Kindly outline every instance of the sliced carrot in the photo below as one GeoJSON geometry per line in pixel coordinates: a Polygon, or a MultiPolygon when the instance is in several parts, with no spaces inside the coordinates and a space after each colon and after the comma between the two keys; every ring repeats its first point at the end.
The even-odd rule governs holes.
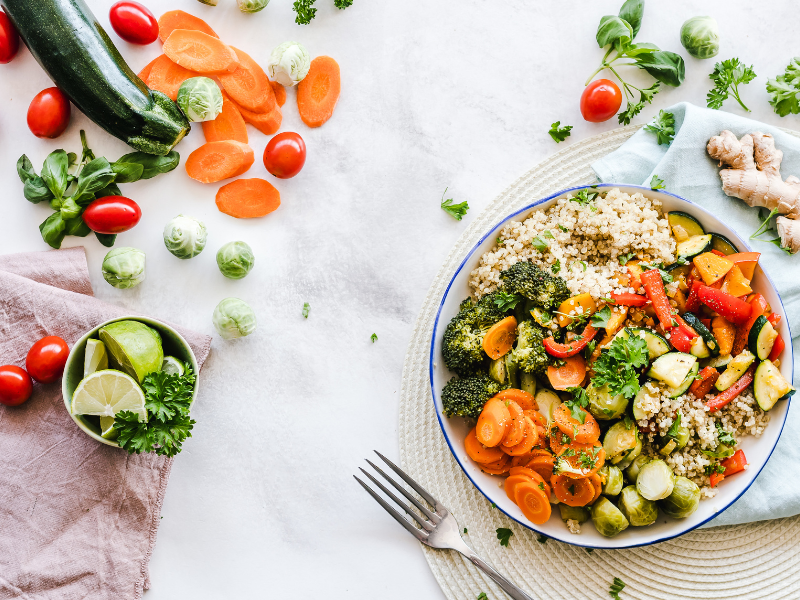
{"type": "Polygon", "coordinates": [[[570,468],[569,470],[563,469],[559,467],[561,474],[571,479],[581,479],[586,478],[597,472],[603,466],[605,458],[605,452],[599,442],[594,445],[590,444],[583,444],[574,442],[561,450],[557,456],[558,464],[563,460],[567,462],[570,468]]]}
{"type": "Polygon", "coordinates": [[[181,10],[173,10],[165,13],[158,19],[159,32],[159,36],[162,42],[166,41],[170,34],[177,29],[193,30],[200,31],[217,38],[219,37],[205,21],[181,10]]]}
{"type": "Polygon", "coordinates": [[[339,64],[329,56],[319,56],[312,60],[308,74],[297,86],[297,103],[300,116],[304,123],[310,127],[320,127],[332,116],[340,95],[341,80],[339,64]]]}
{"type": "Polygon", "coordinates": [[[492,360],[497,360],[509,352],[512,348],[516,338],[517,322],[515,316],[509,316],[494,325],[488,330],[484,336],[482,345],[485,352],[492,360]]]}
{"type": "Polygon", "coordinates": [[[495,475],[502,475],[506,473],[510,470],[511,466],[511,462],[508,456],[504,456],[504,458],[499,461],[495,463],[484,464],[479,466],[482,471],[488,474],[495,475]]]}
{"type": "Polygon", "coordinates": [[[542,427],[546,429],[547,425],[547,421],[545,417],[537,410],[529,409],[523,409],[524,414],[533,420],[535,424],[542,427]]]}
{"type": "Polygon", "coordinates": [[[522,511],[526,518],[535,524],[543,524],[550,518],[552,510],[548,498],[542,490],[534,482],[524,482],[519,484],[515,488],[515,499],[516,503],[522,511]]]}
{"type": "Polygon", "coordinates": [[[545,480],[538,472],[526,467],[512,467],[509,471],[509,475],[513,475],[520,474],[528,476],[531,479],[543,490],[548,498],[550,497],[551,489],[548,481],[545,480]]]}
{"type": "Polygon", "coordinates": [[[254,126],[260,131],[266,135],[271,135],[278,131],[282,122],[282,112],[280,106],[276,105],[271,111],[258,113],[250,111],[238,105],[240,113],[246,122],[254,126]]]}
{"type": "Polygon", "coordinates": [[[570,435],[565,434],[556,428],[556,431],[551,433],[549,437],[549,446],[553,453],[557,455],[567,446],[573,441],[570,435]]]}
{"type": "Polygon", "coordinates": [[[493,447],[498,446],[504,438],[511,424],[511,418],[510,413],[504,401],[492,397],[484,406],[478,419],[476,432],[478,440],[486,446],[493,447]]]}
{"type": "Polygon", "coordinates": [[[217,38],[201,31],[184,29],[175,29],[164,42],[163,52],[174,62],[194,72],[209,74],[231,73],[238,68],[239,60],[234,50],[217,38]]]}
{"type": "Polygon", "coordinates": [[[138,77],[146,84],[153,65],[158,61],[158,57],[150,62],[138,73],[138,77]]]}
{"type": "Polygon", "coordinates": [[[527,424],[524,417],[524,413],[517,403],[510,401],[504,401],[508,409],[511,416],[511,426],[509,427],[505,437],[501,443],[504,447],[511,447],[515,446],[524,440],[526,431],[527,424]]]}
{"type": "Polygon", "coordinates": [[[525,466],[537,472],[547,481],[552,477],[555,465],[555,458],[552,456],[536,456],[525,466]]]}
{"type": "MultiPolygon", "coordinates": [[[[550,451],[540,447],[537,445],[528,453],[512,457],[512,462],[514,467],[523,467],[534,458],[538,456],[553,456],[550,451]]],[[[541,436],[540,441],[541,443],[541,436]]]]}
{"type": "Polygon", "coordinates": [[[499,448],[491,448],[483,446],[478,440],[476,434],[476,429],[473,427],[467,435],[464,443],[467,454],[472,460],[480,464],[487,464],[499,461],[506,456],[499,448]]]}
{"type": "Polygon", "coordinates": [[[595,490],[595,494],[590,503],[593,504],[600,496],[602,492],[603,482],[598,474],[596,472],[587,478],[592,484],[595,490]]]}
{"type": "Polygon", "coordinates": [[[584,412],[584,423],[572,417],[570,408],[565,404],[561,404],[554,410],[554,421],[562,433],[574,439],[574,441],[584,444],[591,444],[595,442],[599,439],[600,433],[599,425],[594,417],[583,408],[578,409],[584,412]]]}
{"type": "Polygon", "coordinates": [[[237,141],[245,144],[249,141],[245,122],[235,103],[223,92],[223,104],[222,111],[214,120],[202,122],[202,127],[205,138],[207,142],[211,142],[229,140],[237,141]]]}
{"type": "Polygon", "coordinates": [[[270,81],[271,86],[275,95],[276,101],[278,105],[282,107],[286,103],[287,94],[285,88],[281,84],[276,81],[270,81]]]}
{"type": "Polygon", "coordinates": [[[197,74],[175,63],[166,56],[162,55],[153,61],[146,82],[149,88],[159,91],[170,97],[173,101],[177,100],[177,96],[181,85],[188,79],[196,76],[197,74]]]}
{"type": "Polygon", "coordinates": [[[279,191],[268,182],[262,179],[254,178],[250,179],[240,179],[220,187],[216,195],[216,204],[220,212],[236,218],[253,218],[262,217],[276,210],[281,204],[279,191]]]}
{"type": "Polygon", "coordinates": [[[547,372],[549,381],[554,389],[559,390],[565,390],[571,387],[575,387],[580,386],[586,375],[586,368],[584,359],[581,353],[561,360],[563,360],[563,366],[549,366],[547,372]]]}
{"type": "Polygon", "coordinates": [[[515,498],[514,493],[516,485],[526,482],[533,482],[530,476],[523,474],[511,474],[509,469],[509,477],[507,477],[503,483],[504,490],[511,501],[515,503],[515,498]]]}
{"type": "Polygon", "coordinates": [[[185,166],[188,175],[192,178],[203,183],[213,183],[241,174],[252,166],[254,159],[254,154],[252,148],[246,144],[231,140],[206,143],[191,153],[186,161],[185,166]]]}
{"type": "Polygon", "coordinates": [[[513,401],[517,403],[524,411],[529,410],[537,410],[538,406],[533,395],[520,389],[508,388],[497,393],[494,397],[499,399],[513,401]]]}
{"type": "Polygon", "coordinates": [[[595,490],[593,485],[589,479],[571,479],[561,475],[554,475],[550,481],[554,494],[559,501],[570,506],[576,507],[585,506],[592,502],[595,495],[595,490]]]}
{"type": "Polygon", "coordinates": [[[538,432],[534,423],[527,417],[525,417],[526,425],[525,436],[522,442],[512,447],[502,446],[501,449],[507,454],[511,456],[516,456],[529,453],[539,441],[538,432]]]}
{"type": "Polygon", "coordinates": [[[266,74],[263,70],[250,56],[240,49],[232,47],[240,63],[233,72],[220,74],[219,79],[225,90],[234,101],[243,108],[256,112],[269,112],[277,105],[274,91],[266,74]]]}

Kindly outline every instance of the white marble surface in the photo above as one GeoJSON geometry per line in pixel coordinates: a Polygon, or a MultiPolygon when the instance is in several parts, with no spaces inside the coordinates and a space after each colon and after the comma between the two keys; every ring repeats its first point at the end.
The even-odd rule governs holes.
{"type": "MultiPolygon", "coordinates": [[[[294,25],[290,0],[276,0],[259,15],[241,15],[231,0],[212,8],[191,0],[149,0],[154,13],[180,7],[206,18],[219,34],[263,62],[273,46],[293,38],[305,44],[313,55],[330,54],[341,64],[343,93],[334,118],[322,128],[311,131],[300,122],[290,90],[282,129],[301,132],[308,146],[307,166],[295,180],[273,182],[282,194],[282,209],[265,219],[240,223],[215,211],[216,185],[203,186],[189,179],[183,170],[122,188],[143,207],[144,219],[118,242],[143,249],[148,255],[148,280],[135,290],[113,290],[99,274],[105,250],[93,239],[68,238],[64,246],[86,244],[97,297],[212,334],[211,311],[222,298],[235,295],[248,301],[258,313],[260,328],[251,338],[227,343],[217,336],[202,375],[194,435],[174,465],[152,563],[150,600],[287,597],[408,599],[443,597],[414,541],[357,486],[351,476],[374,447],[397,457],[397,397],[405,348],[419,307],[440,262],[467,223],[516,177],[558,148],[546,133],[553,120],[575,125],[570,142],[616,127],[615,119],[603,124],[584,123],[577,108],[584,81],[603,57],[593,38],[599,17],[616,13],[621,0],[573,0],[569,2],[438,0],[421,3],[358,0],[346,11],[336,11],[331,0],[318,0],[318,17],[307,27],[294,25]],[[160,240],[164,223],[181,212],[203,219],[210,229],[208,250],[188,263],[170,256],[160,240]],[[255,270],[243,281],[225,280],[216,269],[214,255],[219,245],[238,238],[252,244],[257,258],[255,270]],[[447,186],[455,201],[468,200],[472,208],[463,222],[456,222],[439,209],[439,197],[447,186]],[[308,321],[300,315],[304,301],[312,306],[308,321]]],[[[778,118],[767,103],[765,80],[781,71],[796,50],[796,5],[788,0],[754,4],[745,0],[649,0],[639,38],[682,53],[677,34],[684,19],[703,12],[717,17],[722,31],[721,59],[736,56],[754,65],[759,78],[741,91],[755,118],[798,129],[798,117],[778,118]]],[[[3,217],[0,221],[0,253],[46,250],[37,229],[49,210],[25,202],[13,167],[20,153],[27,152],[37,167],[54,148],[79,149],[78,130],[86,127],[93,150],[114,159],[128,150],[74,111],[71,127],[58,141],[39,141],[28,132],[24,119],[30,99],[50,82],[25,49],[13,63],[0,66],[0,177],[3,217]]],[[[679,89],[666,88],[635,122],[645,122],[659,109],[681,100],[703,104],[713,63],[687,58],[687,82],[679,89]]],[[[120,50],[136,70],[157,55],[158,44],[139,49],[118,40],[120,50]]],[[[178,148],[184,157],[203,141],[198,127],[178,148]]],[[[87,0],[103,25],[113,0],[87,0]]],[[[251,129],[251,143],[259,157],[267,138],[251,129]]],[[[258,160],[248,175],[269,177],[258,160]]],[[[647,75],[632,73],[633,81],[649,82],[647,75]]],[[[725,108],[742,112],[732,100],[725,108]]]]}

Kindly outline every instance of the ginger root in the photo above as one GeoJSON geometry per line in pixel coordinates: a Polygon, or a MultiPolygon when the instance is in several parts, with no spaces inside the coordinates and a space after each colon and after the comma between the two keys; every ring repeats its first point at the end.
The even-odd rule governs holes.
{"type": "Polygon", "coordinates": [[[794,220],[800,218],[800,179],[792,175],[784,181],[779,173],[784,152],[775,148],[774,138],[770,135],[757,132],[744,135],[740,140],[730,131],[726,130],[710,139],[707,146],[708,155],[730,168],[720,170],[724,194],[741,199],[751,207],[763,207],[771,211],[776,209],[782,216],[777,219],[777,227],[782,246],[795,254],[800,248],[800,227],[794,220]]]}

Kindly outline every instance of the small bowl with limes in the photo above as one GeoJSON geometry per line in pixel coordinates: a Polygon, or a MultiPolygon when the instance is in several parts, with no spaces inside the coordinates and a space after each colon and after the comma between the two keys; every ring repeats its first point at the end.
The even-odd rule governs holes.
{"type": "MultiPolygon", "coordinates": [[[[195,376],[200,372],[193,350],[182,336],[166,324],[146,317],[128,316],[107,321],[92,329],[79,339],[72,348],[66,363],[62,381],[63,399],[68,412],[80,429],[95,440],[107,445],[118,447],[117,432],[113,426],[115,414],[125,411],[136,413],[144,421],[148,416],[145,407],[145,393],[141,385],[148,375],[159,372],[183,375],[186,369],[191,369],[195,376]]],[[[196,376],[191,397],[192,403],[197,395],[199,381],[196,376]]]]}

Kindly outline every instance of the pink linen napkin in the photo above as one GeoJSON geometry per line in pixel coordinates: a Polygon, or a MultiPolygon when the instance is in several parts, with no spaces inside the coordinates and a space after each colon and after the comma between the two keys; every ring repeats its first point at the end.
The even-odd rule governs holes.
{"type": "MultiPolygon", "coordinates": [[[[0,599],[50,600],[97,599],[139,599],[149,586],[148,563],[154,545],[172,460],[152,454],[134,455],[91,439],[75,425],[63,404],[60,382],[46,385],[35,383],[32,399],[18,407],[0,406],[0,599]]],[[[59,335],[71,346],[87,331],[105,320],[123,316],[129,312],[93,298],[84,248],[75,248],[57,251],[0,256],[0,364],[24,365],[29,346],[45,335],[59,335]]],[[[192,347],[200,366],[207,358],[212,338],[176,327],[192,347]]]]}

